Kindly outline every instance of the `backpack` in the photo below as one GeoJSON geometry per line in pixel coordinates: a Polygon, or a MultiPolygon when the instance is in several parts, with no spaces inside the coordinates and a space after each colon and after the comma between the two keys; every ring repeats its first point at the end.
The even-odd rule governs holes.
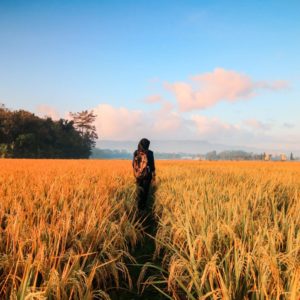
{"type": "Polygon", "coordinates": [[[136,179],[144,179],[148,177],[150,173],[150,169],[148,165],[148,160],[147,155],[145,152],[141,151],[137,151],[137,153],[134,159],[133,163],[133,167],[134,175],[136,179]]]}

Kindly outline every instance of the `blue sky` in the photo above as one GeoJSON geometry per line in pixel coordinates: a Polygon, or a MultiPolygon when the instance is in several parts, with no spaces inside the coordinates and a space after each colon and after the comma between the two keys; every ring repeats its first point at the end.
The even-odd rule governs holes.
{"type": "Polygon", "coordinates": [[[198,139],[229,144],[252,145],[300,150],[300,123],[297,118],[300,107],[300,30],[300,1],[29,1],[0,0],[0,102],[13,109],[25,108],[40,114],[65,117],[68,112],[94,108],[98,115],[97,126],[100,138],[109,139],[135,139],[145,135],[155,139],[198,139]],[[183,95],[183,86],[190,91],[183,95]],[[200,80],[192,80],[193,76],[200,76],[200,80]],[[238,82],[231,87],[232,80],[238,82]]]}

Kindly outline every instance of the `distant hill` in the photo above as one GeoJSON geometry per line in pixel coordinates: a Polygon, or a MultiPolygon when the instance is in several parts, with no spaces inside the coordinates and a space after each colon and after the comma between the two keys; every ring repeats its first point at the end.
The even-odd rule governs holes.
{"type": "MultiPolygon", "coordinates": [[[[159,152],[170,153],[180,153],[200,154],[204,154],[210,151],[216,150],[218,152],[226,150],[238,150],[242,149],[246,151],[255,152],[260,152],[260,150],[255,148],[236,146],[228,146],[220,144],[216,144],[210,143],[206,141],[188,140],[152,140],[151,143],[150,148],[155,151],[159,152]]],[[[105,140],[101,140],[97,142],[97,147],[103,149],[109,149],[124,150],[132,152],[137,148],[138,141],[119,141],[105,140]]]]}
{"type": "MultiPolygon", "coordinates": [[[[91,158],[94,159],[132,159],[133,155],[133,151],[131,152],[130,152],[126,150],[122,150],[114,149],[115,150],[109,149],[104,149],[95,148],[92,152],[91,158]]],[[[196,154],[184,153],[169,153],[155,152],[155,158],[158,159],[179,159],[188,158],[192,159],[198,157],[196,154]]]]}
{"type": "MultiPolygon", "coordinates": [[[[174,153],[162,152],[155,151],[155,159],[185,159],[208,160],[264,160],[265,155],[262,153],[247,152],[242,150],[233,150],[217,151],[213,150],[203,154],[198,153],[198,154],[189,153],[181,152],[174,153]]],[[[133,155],[132,151],[113,149],[103,149],[95,148],[92,152],[91,159],[127,159],[131,160],[133,155]]],[[[277,161],[283,160],[281,155],[274,155],[270,160],[277,161]]],[[[299,158],[294,157],[295,160],[299,160],[299,158]]],[[[286,159],[289,160],[289,157],[286,159]]]]}
{"type": "MultiPolygon", "coordinates": [[[[180,154],[184,156],[197,155],[204,155],[209,152],[214,151],[219,153],[225,151],[244,151],[250,153],[255,153],[259,154],[264,152],[269,153],[278,154],[284,152],[289,158],[290,152],[293,152],[294,156],[300,156],[300,150],[296,149],[291,150],[287,149],[286,150],[278,149],[267,149],[255,147],[250,147],[238,145],[228,145],[213,143],[207,141],[195,140],[152,140],[150,146],[151,149],[157,153],[168,154],[174,154],[172,155],[180,154]]],[[[112,149],[121,151],[123,150],[132,153],[137,147],[138,141],[121,141],[105,140],[101,140],[97,142],[97,148],[102,149],[112,149]]]]}

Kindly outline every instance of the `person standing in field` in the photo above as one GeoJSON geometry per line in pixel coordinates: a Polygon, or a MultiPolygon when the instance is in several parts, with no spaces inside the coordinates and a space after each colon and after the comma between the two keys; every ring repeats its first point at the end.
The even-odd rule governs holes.
{"type": "Polygon", "coordinates": [[[138,144],[138,148],[135,151],[133,155],[133,160],[132,164],[135,178],[136,178],[137,190],[137,202],[139,210],[146,210],[147,200],[148,196],[150,187],[152,181],[155,181],[155,167],[154,156],[153,152],[149,148],[150,142],[147,138],[142,138],[138,144]]]}

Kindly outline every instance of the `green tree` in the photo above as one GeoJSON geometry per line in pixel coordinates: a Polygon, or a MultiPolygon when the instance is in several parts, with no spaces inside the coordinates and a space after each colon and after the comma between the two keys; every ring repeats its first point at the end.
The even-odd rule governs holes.
{"type": "Polygon", "coordinates": [[[40,118],[32,113],[24,110],[11,111],[2,106],[0,108],[0,157],[39,158],[88,158],[91,153],[91,148],[95,140],[91,139],[96,137],[93,133],[93,126],[80,129],[75,129],[74,121],[70,121],[62,119],[54,121],[50,118],[40,118]]]}
{"type": "Polygon", "coordinates": [[[206,159],[209,160],[217,160],[218,158],[217,153],[214,149],[214,151],[208,152],[206,155],[206,159]]]}
{"type": "Polygon", "coordinates": [[[96,139],[97,141],[98,137],[94,123],[96,119],[97,115],[95,115],[93,111],[94,110],[90,111],[85,110],[80,112],[74,113],[69,112],[73,120],[75,128],[78,130],[83,139],[83,144],[85,144],[89,149],[89,154],[90,156],[92,152],[92,148],[94,148],[96,144],[96,139]]]}

